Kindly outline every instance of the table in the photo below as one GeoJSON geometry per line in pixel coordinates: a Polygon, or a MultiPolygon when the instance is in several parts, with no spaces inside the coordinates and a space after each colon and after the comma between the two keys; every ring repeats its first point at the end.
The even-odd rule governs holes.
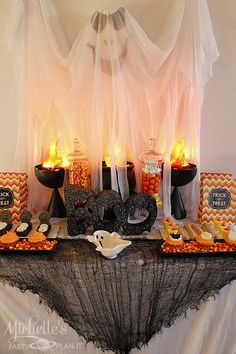
{"type": "Polygon", "coordinates": [[[137,241],[125,250],[121,254],[116,260],[111,261],[102,257],[94,251],[94,246],[84,241],[65,240],[61,242],[60,249],[54,255],[0,255],[0,279],[23,290],[29,290],[39,295],[40,299],[56,312],[73,328],[88,341],[93,342],[95,346],[107,350],[112,350],[117,353],[128,353],[132,349],[148,342],[155,334],[167,327],[172,325],[176,318],[184,314],[190,308],[195,309],[227,284],[236,278],[236,260],[234,255],[190,257],[163,257],[158,251],[158,242],[148,241],[137,241]]]}
{"type": "MultiPolygon", "coordinates": [[[[201,305],[199,310],[188,310],[186,319],[184,316],[176,320],[175,324],[161,333],[157,334],[149,341],[148,345],[140,349],[132,349],[131,354],[174,354],[178,353],[185,354],[236,354],[236,341],[235,337],[236,327],[236,280],[233,283],[225,286],[216,297],[215,299],[211,298],[208,301],[201,305]]],[[[20,323],[26,325],[29,323],[29,319],[34,318],[37,322],[31,325],[36,333],[36,329],[45,322],[51,330],[55,325],[65,332],[52,334],[47,332],[39,336],[52,343],[53,342],[54,346],[46,351],[47,354],[63,354],[67,353],[74,354],[114,354],[110,351],[102,352],[91,343],[87,344],[83,337],[81,337],[54,312],[49,310],[47,306],[39,303],[39,297],[29,292],[22,294],[19,289],[6,285],[0,287],[0,295],[1,313],[0,317],[1,353],[5,354],[14,352],[9,347],[9,340],[13,337],[7,330],[9,324],[20,323]]],[[[26,354],[35,354],[39,352],[28,347],[24,349],[15,351],[14,353],[26,354]]],[[[19,346],[27,341],[17,337],[15,342],[19,346]]],[[[35,342],[34,338],[28,341],[29,344],[35,342]]]]}

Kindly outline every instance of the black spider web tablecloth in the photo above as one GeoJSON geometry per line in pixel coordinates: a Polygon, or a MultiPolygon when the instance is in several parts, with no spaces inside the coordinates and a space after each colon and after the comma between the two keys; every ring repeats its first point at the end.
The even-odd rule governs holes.
{"type": "Polygon", "coordinates": [[[0,254],[0,280],[17,287],[24,291],[28,290],[39,295],[40,299],[56,312],[73,328],[88,341],[92,342],[98,347],[118,353],[127,353],[132,349],[148,342],[153,335],[166,327],[171,326],[175,319],[190,308],[195,309],[210,296],[215,294],[225,285],[236,278],[236,255],[208,256],[189,256],[185,257],[173,256],[163,256],[158,251],[158,242],[150,241],[136,241],[122,252],[115,260],[107,260],[95,251],[94,246],[86,241],[77,240],[62,240],[56,253],[50,254],[0,254]]]}

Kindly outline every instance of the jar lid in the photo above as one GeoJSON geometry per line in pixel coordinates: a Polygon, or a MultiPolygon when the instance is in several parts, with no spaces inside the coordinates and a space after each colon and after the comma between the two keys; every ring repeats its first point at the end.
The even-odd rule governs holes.
{"type": "Polygon", "coordinates": [[[86,154],[81,151],[80,150],[80,143],[78,138],[75,138],[74,141],[74,151],[71,153],[67,155],[67,156],[69,160],[70,161],[74,161],[78,160],[87,159],[87,158],[86,154]]]}
{"type": "Polygon", "coordinates": [[[146,164],[161,164],[163,161],[163,155],[160,153],[156,151],[156,139],[152,138],[150,138],[149,141],[149,150],[145,152],[144,152],[139,156],[139,160],[145,163],[146,164]]]}

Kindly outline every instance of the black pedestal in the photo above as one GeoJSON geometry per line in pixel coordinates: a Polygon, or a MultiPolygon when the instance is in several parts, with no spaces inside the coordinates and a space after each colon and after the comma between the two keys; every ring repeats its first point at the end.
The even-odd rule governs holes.
{"type": "Polygon", "coordinates": [[[186,185],[192,181],[195,177],[197,172],[197,169],[196,165],[190,163],[188,167],[180,169],[178,169],[172,168],[171,173],[171,184],[174,188],[171,195],[171,213],[177,220],[184,219],[186,216],[186,210],[180,193],[178,189],[178,187],[186,185]]]}
{"type": "Polygon", "coordinates": [[[54,189],[48,206],[48,211],[51,217],[54,217],[63,218],[67,216],[65,206],[58,189],[54,189]]]}
{"type": "Polygon", "coordinates": [[[186,216],[186,210],[180,193],[178,189],[178,187],[174,187],[174,188],[171,195],[171,214],[174,215],[175,219],[177,220],[184,219],[186,216]]]}
{"type": "Polygon", "coordinates": [[[58,189],[62,187],[64,182],[64,172],[65,174],[64,168],[51,169],[47,169],[43,168],[42,164],[35,166],[34,170],[37,178],[40,183],[46,187],[53,189],[53,191],[48,207],[48,211],[51,217],[54,217],[63,218],[67,216],[65,206],[58,189]]]}

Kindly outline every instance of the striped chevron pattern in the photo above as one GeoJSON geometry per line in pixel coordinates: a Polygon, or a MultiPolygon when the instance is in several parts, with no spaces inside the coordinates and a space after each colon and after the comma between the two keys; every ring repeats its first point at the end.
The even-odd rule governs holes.
{"type": "Polygon", "coordinates": [[[1,172],[0,175],[0,187],[8,188],[13,192],[14,196],[14,202],[13,206],[8,209],[12,212],[12,221],[15,222],[19,222],[20,220],[20,215],[23,210],[27,208],[28,187],[27,184],[27,174],[25,173],[15,173],[1,172]]]}
{"type": "Polygon", "coordinates": [[[236,181],[231,174],[223,173],[201,173],[200,192],[199,220],[202,222],[213,223],[213,219],[217,218],[221,218],[222,220],[227,222],[231,224],[234,224],[236,220],[236,181]],[[229,206],[225,209],[215,209],[210,206],[208,200],[209,194],[213,188],[220,188],[228,190],[231,195],[231,201],[229,206]]]}

